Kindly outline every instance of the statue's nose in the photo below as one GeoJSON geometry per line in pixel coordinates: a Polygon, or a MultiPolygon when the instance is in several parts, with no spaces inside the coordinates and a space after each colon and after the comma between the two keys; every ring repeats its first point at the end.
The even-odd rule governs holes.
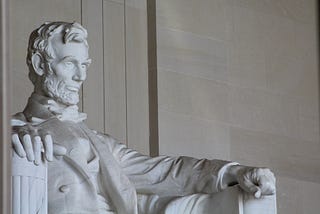
{"type": "Polygon", "coordinates": [[[77,73],[73,76],[73,80],[78,81],[84,81],[86,78],[86,70],[84,69],[79,69],[77,73]]]}

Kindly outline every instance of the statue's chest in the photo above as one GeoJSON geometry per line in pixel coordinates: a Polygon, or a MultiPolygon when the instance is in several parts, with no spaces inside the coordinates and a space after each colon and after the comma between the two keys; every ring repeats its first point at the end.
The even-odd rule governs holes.
{"type": "Polygon", "coordinates": [[[78,163],[82,165],[86,165],[92,160],[94,156],[93,153],[89,140],[84,138],[74,138],[73,140],[66,142],[63,143],[68,146],[66,146],[67,151],[67,155],[73,159],[79,161],[78,163]]]}
{"type": "Polygon", "coordinates": [[[85,165],[93,159],[94,155],[91,143],[89,138],[84,131],[80,128],[78,124],[69,122],[60,122],[58,123],[52,123],[46,127],[48,132],[52,134],[53,136],[54,143],[59,145],[65,147],[67,151],[66,155],[75,160],[82,165],[83,164],[85,165]]]}

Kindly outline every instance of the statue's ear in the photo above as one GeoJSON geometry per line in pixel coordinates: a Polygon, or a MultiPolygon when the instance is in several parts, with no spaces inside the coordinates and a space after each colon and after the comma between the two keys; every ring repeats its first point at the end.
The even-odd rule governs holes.
{"type": "Polygon", "coordinates": [[[31,61],[32,59],[32,65],[34,69],[35,72],[40,76],[41,76],[45,73],[44,66],[44,62],[43,58],[40,53],[36,53],[32,56],[31,61]]]}

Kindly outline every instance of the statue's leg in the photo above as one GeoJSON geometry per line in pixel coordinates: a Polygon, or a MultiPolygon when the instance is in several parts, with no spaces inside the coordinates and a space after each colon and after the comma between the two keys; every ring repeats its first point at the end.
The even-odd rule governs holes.
{"type": "Polygon", "coordinates": [[[164,214],[201,214],[239,214],[239,211],[237,203],[238,201],[236,195],[231,197],[223,193],[217,193],[213,194],[195,194],[178,198],[169,203],[165,210],[164,214]]]}
{"type": "Polygon", "coordinates": [[[159,197],[156,195],[138,195],[138,204],[139,214],[238,214],[226,201],[230,200],[235,202],[233,204],[237,203],[237,198],[230,198],[224,194],[218,193],[216,194],[194,194],[186,196],[179,197],[175,196],[163,197],[159,197]]]}
{"type": "Polygon", "coordinates": [[[177,198],[169,203],[166,208],[164,212],[166,214],[186,214],[184,213],[193,214],[200,214],[198,213],[205,214],[213,214],[212,209],[209,208],[211,207],[210,203],[212,203],[212,199],[211,195],[205,194],[195,194],[191,195],[177,198]]]}
{"type": "Polygon", "coordinates": [[[172,198],[177,198],[175,197],[160,197],[157,195],[152,195],[138,194],[138,213],[141,214],[163,214],[164,212],[164,210],[168,203],[174,199],[172,198]]]}
{"type": "MultiPolygon", "coordinates": [[[[175,196],[160,197],[157,195],[148,195],[138,194],[138,213],[141,214],[213,214],[217,212],[212,212],[211,206],[213,201],[213,195],[203,194],[195,194],[181,197],[175,196]]],[[[215,204],[219,204],[218,200],[215,204]]],[[[218,212],[216,214],[223,214],[218,212]]],[[[230,214],[229,212],[225,214],[230,214]]]]}

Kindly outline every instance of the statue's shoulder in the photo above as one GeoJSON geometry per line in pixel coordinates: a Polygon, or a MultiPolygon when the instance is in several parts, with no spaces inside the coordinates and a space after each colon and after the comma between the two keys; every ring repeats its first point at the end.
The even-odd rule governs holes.
{"type": "Polygon", "coordinates": [[[18,120],[26,122],[27,120],[23,112],[19,112],[15,114],[11,117],[13,120],[18,120]]]}
{"type": "Polygon", "coordinates": [[[92,130],[94,134],[95,133],[97,137],[103,141],[103,142],[110,143],[114,141],[116,141],[111,135],[104,133],[94,130],[92,130]]]}
{"type": "Polygon", "coordinates": [[[120,149],[118,148],[126,147],[126,145],[119,140],[108,134],[95,131],[94,131],[96,134],[98,138],[100,138],[103,143],[108,145],[110,149],[111,150],[120,149]]]}
{"type": "Polygon", "coordinates": [[[11,117],[11,126],[24,126],[27,122],[27,120],[24,114],[22,113],[24,112],[20,112],[15,114],[11,117]]]}

